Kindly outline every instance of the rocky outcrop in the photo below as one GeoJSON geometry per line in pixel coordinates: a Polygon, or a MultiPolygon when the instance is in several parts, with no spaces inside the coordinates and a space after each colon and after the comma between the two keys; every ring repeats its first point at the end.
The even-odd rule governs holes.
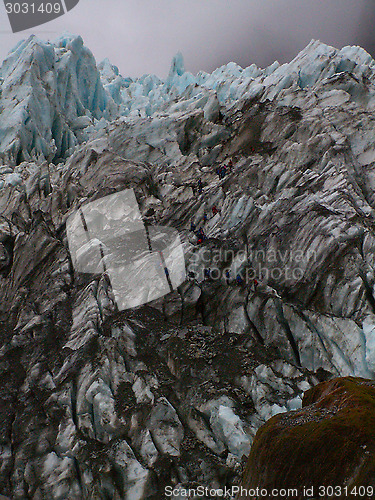
{"type": "Polygon", "coordinates": [[[360,494],[369,499],[373,494],[375,471],[374,453],[375,449],[375,382],[359,378],[348,377],[333,379],[318,385],[304,394],[302,409],[274,416],[257,433],[248,459],[241,486],[249,491],[249,495],[239,495],[237,499],[254,498],[250,490],[262,489],[269,494],[261,496],[267,498],[286,498],[283,494],[274,496],[270,492],[297,491],[298,495],[289,496],[300,499],[305,498],[308,489],[308,497],[332,498],[332,488],[336,496],[342,498],[355,498],[360,494]]]}

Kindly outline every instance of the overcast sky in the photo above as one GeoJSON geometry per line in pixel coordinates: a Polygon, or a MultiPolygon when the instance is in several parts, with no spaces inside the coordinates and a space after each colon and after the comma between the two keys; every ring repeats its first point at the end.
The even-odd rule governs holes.
{"type": "MultiPolygon", "coordinates": [[[[232,60],[245,67],[252,63],[264,67],[276,60],[282,63],[290,60],[314,38],[337,47],[356,44],[361,45],[375,57],[375,0],[80,0],[77,6],[65,15],[33,30],[39,38],[52,40],[65,31],[81,35],[94,54],[98,62],[107,57],[118,66],[123,76],[140,76],[145,73],[154,73],[163,78],[168,72],[172,57],[178,51],[183,52],[186,69],[194,73],[200,70],[210,71],[232,60]]],[[[31,31],[12,35],[4,4],[0,1],[0,60],[4,59],[8,51],[20,40],[29,36],[31,31]]]]}

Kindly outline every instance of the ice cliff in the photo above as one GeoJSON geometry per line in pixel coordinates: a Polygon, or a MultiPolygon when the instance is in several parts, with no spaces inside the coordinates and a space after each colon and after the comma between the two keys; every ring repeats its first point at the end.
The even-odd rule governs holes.
{"type": "Polygon", "coordinates": [[[121,499],[162,498],[165,485],[225,487],[237,482],[257,429],[271,416],[300,407],[303,391],[335,375],[374,378],[375,324],[374,226],[375,218],[374,60],[359,46],[338,50],[313,40],[290,64],[242,68],[232,62],[212,72],[193,75],[185,70],[181,54],[175,57],[166,80],[150,75],[135,78],[125,77],[107,60],[98,65],[79,37],[66,37],[51,45],[31,37],[13,50],[1,67],[0,130],[0,317],[0,492],[17,499],[121,499]],[[129,188],[134,190],[145,224],[168,226],[180,231],[189,278],[172,294],[135,310],[118,312],[107,276],[77,273],[73,268],[66,235],[66,220],[85,203],[129,188]],[[206,239],[198,244],[198,228],[202,229],[206,239]]]}
{"type": "Polygon", "coordinates": [[[27,40],[19,43],[3,63],[0,73],[1,80],[0,117],[0,156],[12,165],[41,155],[50,161],[59,158],[63,158],[72,151],[79,140],[81,130],[88,126],[95,119],[112,116],[116,107],[112,99],[104,89],[92,53],[85,47],[80,37],[61,38],[55,44],[45,43],[32,36],[27,40]]]}

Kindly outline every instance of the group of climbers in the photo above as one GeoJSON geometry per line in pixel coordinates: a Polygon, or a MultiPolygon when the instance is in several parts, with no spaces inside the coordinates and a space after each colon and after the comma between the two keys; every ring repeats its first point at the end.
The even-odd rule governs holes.
{"type": "MultiPolygon", "coordinates": [[[[197,230],[196,225],[192,219],[191,223],[190,230],[196,234],[197,238],[197,244],[201,244],[207,238],[202,227],[197,230]]],[[[218,173],[220,179],[223,179],[226,175],[228,171],[232,171],[233,162],[231,158],[228,163],[220,166],[216,169],[217,175],[218,173]]],[[[194,193],[203,194],[203,183],[201,179],[198,179],[197,184],[193,186],[194,193]]],[[[215,204],[211,208],[213,217],[217,215],[220,211],[215,204]]],[[[208,216],[205,211],[203,214],[203,221],[204,223],[208,221],[208,216]]]]}
{"type": "MultiPolygon", "coordinates": [[[[206,240],[207,238],[202,227],[200,227],[197,231],[197,227],[194,221],[195,220],[191,220],[190,229],[190,231],[195,233],[198,239],[197,242],[199,244],[206,240]]],[[[218,213],[220,213],[220,210],[215,206],[217,205],[213,205],[211,211],[212,209],[212,215],[214,216],[218,213]]],[[[203,215],[203,221],[205,224],[208,220],[208,216],[206,212],[204,212],[203,215]]]]}
{"type": "Polygon", "coordinates": [[[232,172],[233,164],[233,162],[231,158],[228,163],[229,164],[220,165],[220,166],[216,168],[216,172],[219,177],[219,179],[224,179],[228,172],[232,172]]]}
{"type": "Polygon", "coordinates": [[[193,191],[194,195],[198,194],[202,194],[203,192],[203,183],[201,179],[200,178],[196,184],[195,183],[191,186],[193,191]]]}
{"type": "MultiPolygon", "coordinates": [[[[240,272],[236,275],[236,279],[235,281],[237,286],[241,286],[245,284],[247,284],[244,279],[241,273],[240,272]]],[[[258,280],[254,278],[252,281],[253,289],[254,292],[256,292],[259,284],[259,282],[258,280]]],[[[229,276],[226,276],[226,283],[229,284],[229,276]]]]}
{"type": "MultiPolygon", "coordinates": [[[[216,172],[219,177],[219,179],[224,179],[228,172],[231,172],[233,167],[233,162],[231,158],[228,163],[223,165],[221,165],[216,168],[216,172]]],[[[201,179],[198,179],[197,184],[194,184],[192,187],[194,194],[202,194],[203,192],[203,183],[201,179]]]]}
{"type": "Polygon", "coordinates": [[[207,238],[202,227],[200,227],[196,233],[197,239],[197,244],[201,244],[203,241],[207,239],[207,238]]]}
{"type": "Polygon", "coordinates": [[[197,243],[200,244],[207,238],[202,227],[201,227],[197,230],[194,220],[191,220],[190,231],[195,233],[195,234],[197,238],[197,243]]]}
{"type": "MultiPolygon", "coordinates": [[[[220,213],[220,210],[215,206],[217,205],[213,205],[211,209],[212,211],[212,215],[214,216],[219,213],[220,213]]],[[[196,225],[192,219],[190,227],[190,231],[195,232],[196,228],[196,225]]],[[[203,221],[204,223],[208,221],[208,217],[207,212],[204,212],[203,215],[203,221]]]]}
{"type": "MultiPolygon", "coordinates": [[[[208,268],[204,268],[203,272],[204,276],[204,279],[207,280],[211,278],[211,269],[210,267],[208,268]]],[[[244,281],[240,273],[238,273],[236,277],[236,283],[237,285],[241,285],[245,282],[244,281]]],[[[229,269],[228,268],[225,272],[226,284],[229,285],[230,283],[230,278],[231,274],[229,269]]]]}
{"type": "MultiPolygon", "coordinates": [[[[247,284],[246,283],[241,272],[238,272],[236,276],[235,283],[237,286],[241,286],[245,284],[247,284]]],[[[231,276],[231,272],[228,268],[225,272],[225,277],[226,283],[228,286],[231,282],[230,280],[231,276]]],[[[254,278],[252,281],[253,289],[254,292],[256,292],[259,284],[258,280],[254,278]]]]}
{"type": "MultiPolygon", "coordinates": [[[[190,229],[190,231],[195,233],[198,239],[197,242],[199,244],[203,242],[203,241],[207,239],[207,237],[202,227],[200,227],[197,231],[197,226],[194,221],[195,220],[191,220],[190,229]]],[[[214,204],[211,209],[213,217],[217,214],[219,213],[220,214],[221,213],[219,209],[214,204]]],[[[206,223],[208,219],[208,215],[205,211],[203,214],[203,223],[206,223]]]]}
{"type": "MultiPolygon", "coordinates": [[[[203,228],[201,226],[197,231],[197,227],[194,221],[195,220],[192,220],[190,226],[190,231],[195,233],[198,239],[197,242],[199,244],[203,242],[203,241],[207,239],[207,237],[204,232],[203,228]]],[[[217,214],[221,212],[220,211],[216,206],[217,205],[213,205],[211,211],[212,209],[212,213],[213,217],[217,214]]],[[[206,223],[208,219],[208,215],[205,211],[203,214],[203,222],[206,223]]]]}
{"type": "MultiPolygon", "coordinates": [[[[235,279],[232,279],[230,269],[226,269],[224,273],[225,281],[228,286],[232,284],[239,286],[243,286],[249,284],[245,281],[241,272],[239,272],[235,275],[235,279]]],[[[190,231],[196,235],[197,239],[196,243],[199,244],[203,243],[207,238],[207,237],[202,226],[197,229],[197,225],[192,218],[190,227],[190,231]]],[[[233,167],[233,162],[231,158],[228,163],[220,166],[215,170],[220,179],[224,179],[228,172],[231,172],[233,167]]],[[[193,188],[195,193],[202,194],[203,190],[203,184],[201,179],[198,179],[197,183],[193,188]]],[[[208,280],[212,278],[212,273],[211,268],[204,268],[203,270],[204,280],[208,280]]],[[[222,212],[219,210],[215,204],[211,206],[212,216],[214,217],[222,212]]],[[[257,279],[252,279],[252,290],[256,293],[259,283],[257,279]]],[[[208,216],[206,210],[203,213],[203,223],[208,222],[208,216]]],[[[192,271],[187,274],[190,279],[196,279],[196,274],[192,271]]]]}
{"type": "MultiPolygon", "coordinates": [[[[231,158],[228,163],[223,165],[220,165],[216,168],[216,172],[219,177],[219,179],[224,179],[228,172],[232,172],[233,166],[233,162],[231,158]]],[[[198,179],[197,185],[193,185],[193,190],[194,194],[202,194],[203,192],[203,183],[201,179],[198,179]]]]}
{"type": "MultiPolygon", "coordinates": [[[[226,269],[224,273],[226,285],[228,286],[233,285],[243,287],[246,283],[241,272],[237,272],[235,280],[231,280],[231,269],[226,269]]],[[[203,269],[203,276],[205,281],[210,280],[211,278],[215,279],[212,272],[210,267],[203,269]]],[[[254,278],[255,279],[251,279],[252,291],[256,293],[257,289],[260,284],[258,280],[254,278]]],[[[195,280],[197,276],[195,272],[191,271],[188,274],[188,278],[195,280]]],[[[220,272],[219,275],[220,277],[220,272]]]]}
{"type": "Polygon", "coordinates": [[[221,179],[225,178],[227,171],[227,166],[225,165],[221,165],[223,166],[217,167],[216,171],[217,175],[218,173],[219,179],[221,179]]]}

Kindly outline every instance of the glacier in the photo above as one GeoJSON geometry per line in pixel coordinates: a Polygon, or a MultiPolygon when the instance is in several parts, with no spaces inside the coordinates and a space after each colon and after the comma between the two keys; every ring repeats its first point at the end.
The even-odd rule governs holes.
{"type": "Polygon", "coordinates": [[[175,56],[165,80],[155,75],[125,76],[107,59],[98,64],[80,36],[66,35],[51,43],[32,37],[16,46],[1,66],[0,105],[0,370],[4,383],[0,390],[0,492],[17,499],[32,498],[160,498],[165,484],[186,485],[193,481],[212,487],[231,485],[241,476],[242,463],[260,426],[273,415],[300,407],[303,391],[335,375],[374,378],[375,314],[375,220],[374,59],[360,47],[333,48],[314,40],[291,62],[262,69],[252,65],[244,69],[232,62],[210,73],[186,71],[181,53],[175,56]],[[132,188],[146,226],[169,226],[180,233],[189,277],[171,294],[133,311],[118,311],[107,275],[75,271],[67,240],[67,222],[81,207],[132,188]],[[206,238],[198,244],[197,230],[202,229],[206,238]],[[225,176],[217,174],[225,166],[225,176]]]}

